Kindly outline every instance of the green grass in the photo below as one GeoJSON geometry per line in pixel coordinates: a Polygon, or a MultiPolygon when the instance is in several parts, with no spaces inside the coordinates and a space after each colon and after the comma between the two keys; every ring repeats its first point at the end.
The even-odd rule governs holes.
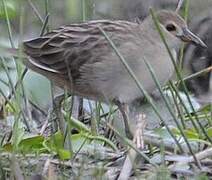
{"type": "MultiPolygon", "coordinates": [[[[145,175],[150,178],[159,176],[163,179],[169,179],[174,172],[169,165],[173,162],[166,160],[168,154],[173,156],[177,155],[189,157],[193,158],[192,163],[188,163],[191,169],[202,177],[207,178],[206,175],[202,175],[201,170],[202,163],[198,158],[198,152],[209,149],[210,150],[212,142],[211,137],[212,131],[211,124],[211,111],[210,107],[196,112],[184,82],[189,78],[193,78],[202,74],[209,70],[207,69],[186,78],[183,78],[180,67],[176,64],[158,23],[157,18],[153,10],[149,10],[163,42],[166,47],[175,68],[177,76],[177,82],[181,82],[187,99],[187,105],[183,100],[178,89],[178,83],[171,81],[166,86],[171,92],[177,112],[177,113],[164,93],[150,64],[145,60],[147,68],[150,72],[165,105],[175,124],[174,128],[167,124],[156,101],[147,93],[139,81],[123,56],[104,30],[100,26],[99,29],[119,58],[121,62],[146,98],[152,113],[155,113],[159,121],[162,126],[158,129],[150,132],[159,139],[159,143],[147,140],[148,147],[148,151],[144,152],[137,148],[133,142],[127,138],[113,126],[114,122],[117,117],[117,111],[111,104],[108,112],[104,112],[103,106],[100,102],[96,102],[94,107],[90,106],[91,115],[87,118],[88,123],[84,123],[72,117],[74,98],[69,98],[66,90],[62,103],[62,107],[58,111],[62,110],[61,116],[63,118],[56,121],[53,117],[28,96],[24,84],[26,74],[31,73],[21,64],[22,51],[19,52],[19,58],[15,59],[11,56],[10,60],[15,62],[17,78],[15,82],[10,70],[7,65],[8,57],[6,58],[1,56],[1,71],[6,74],[7,80],[0,79],[9,89],[9,95],[0,88],[0,93],[5,100],[5,105],[7,113],[4,119],[11,118],[13,123],[10,136],[0,134],[1,145],[0,150],[0,178],[5,179],[11,175],[16,178],[19,173],[25,176],[30,176],[32,169],[41,173],[43,169],[39,169],[45,162],[48,159],[52,160],[52,164],[60,169],[55,175],[60,179],[66,179],[76,173],[81,177],[86,176],[87,173],[94,177],[100,177],[112,167],[114,161],[126,155],[127,150],[132,149],[137,153],[143,168],[144,166],[150,167],[147,171],[141,170],[140,165],[135,174],[139,177],[145,175]],[[40,113],[44,110],[44,114],[48,114],[42,121],[48,120],[47,129],[44,134],[38,134],[40,129],[33,126],[33,121],[30,117],[30,103],[35,105],[40,113]],[[160,155],[162,159],[160,163],[154,160],[156,155],[160,155]],[[172,141],[173,145],[171,151],[169,148],[168,141],[172,141]],[[192,145],[195,143],[199,146],[197,149],[192,145]],[[38,163],[33,163],[31,159],[35,159],[38,163]],[[18,172],[14,171],[14,167],[18,167],[18,172]],[[200,171],[193,168],[191,166],[198,167],[200,171]],[[205,125],[201,123],[207,118],[205,125]],[[73,129],[78,132],[73,134],[73,129]],[[10,162],[14,160],[11,167],[10,162]],[[78,171],[74,172],[76,168],[78,171]]],[[[50,26],[51,18],[53,11],[54,4],[47,0],[43,1],[44,13],[39,13],[43,10],[38,10],[36,2],[28,0],[23,2],[19,15],[16,19],[19,25],[18,32],[16,33],[10,18],[5,0],[1,0],[4,13],[4,25],[7,30],[6,38],[7,36],[11,47],[15,47],[16,35],[21,41],[23,40],[26,14],[30,13],[24,8],[27,3],[32,11],[33,15],[40,27],[40,36],[54,28],[50,26]]],[[[85,16],[89,14],[86,0],[81,0],[81,21],[85,21],[90,18],[85,16]]],[[[186,1],[184,15],[187,19],[189,5],[188,1],[186,1]]],[[[113,165],[120,170],[124,164],[123,163],[118,165],[113,165]]],[[[51,89],[52,95],[51,103],[55,103],[53,95],[53,89],[51,89]]],[[[182,62],[183,56],[183,47],[181,51],[180,59],[182,62]]],[[[47,173],[43,174],[48,177],[47,173]]]]}

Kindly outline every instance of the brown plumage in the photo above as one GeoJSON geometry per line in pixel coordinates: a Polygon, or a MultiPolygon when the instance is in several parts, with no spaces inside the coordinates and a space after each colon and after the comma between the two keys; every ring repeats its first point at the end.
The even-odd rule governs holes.
{"type": "Polygon", "coordinates": [[[101,62],[107,61],[106,56],[114,51],[113,50],[103,35],[100,31],[98,27],[101,26],[107,33],[115,43],[118,47],[119,46],[130,39],[134,38],[135,33],[138,29],[138,25],[136,24],[124,21],[108,21],[104,20],[102,21],[96,21],[80,24],[74,24],[61,27],[41,37],[28,41],[24,42],[24,50],[26,54],[30,56],[30,61],[27,61],[26,64],[36,71],[47,76],[51,79],[56,79],[58,85],[62,87],[66,86],[68,89],[73,90],[74,88],[74,93],[80,95],[85,96],[89,98],[96,99],[96,96],[100,95],[101,93],[97,91],[96,87],[91,87],[90,80],[95,81],[95,76],[94,78],[87,81],[85,71],[90,74],[93,71],[92,66],[101,62]],[[68,71],[71,71],[71,76],[73,80],[73,86],[75,87],[70,87],[70,80],[68,75],[68,71]],[[79,87],[83,85],[83,88],[79,87]],[[83,81],[83,84],[80,82],[83,81]],[[58,77],[51,77],[56,76],[58,77]]]}
{"type": "MultiPolygon", "coordinates": [[[[27,66],[37,72],[42,74],[55,82],[58,86],[68,88],[73,94],[96,100],[119,102],[121,104],[128,104],[138,98],[143,97],[143,95],[120,61],[120,60],[98,27],[103,29],[114,43],[146,90],[151,93],[155,90],[156,86],[143,60],[147,59],[152,66],[157,76],[160,83],[163,84],[170,78],[174,70],[173,66],[166,49],[156,29],[151,17],[147,17],[142,23],[135,23],[124,21],[108,21],[110,20],[95,21],[79,24],[73,24],[65,26],[46,34],[42,37],[37,38],[23,43],[24,47],[24,52],[30,57],[24,62],[27,66]]],[[[205,46],[203,42],[196,36],[189,31],[185,22],[177,13],[170,11],[159,11],[157,14],[161,28],[167,40],[169,46],[173,52],[180,46],[180,40],[188,41],[205,46]]]]}
{"type": "MultiPolygon", "coordinates": [[[[133,23],[125,21],[109,21],[105,20],[101,21],[92,21],[87,23],[67,25],[44,35],[45,36],[24,42],[24,50],[31,60],[26,61],[27,66],[40,73],[46,76],[50,79],[54,81],[61,87],[65,87],[72,91],[72,93],[93,99],[110,100],[116,99],[127,103],[139,97],[138,92],[134,97],[125,99],[123,98],[116,97],[124,86],[132,84],[128,82],[130,78],[109,44],[101,32],[98,27],[100,27],[106,32],[129,63],[133,69],[137,70],[143,76],[147,73],[144,66],[139,69],[135,69],[139,63],[139,61],[143,64],[142,56],[146,56],[149,61],[158,61],[160,60],[165,62],[164,65],[168,65],[172,66],[167,53],[154,26],[150,17],[149,17],[141,24],[133,23]],[[115,88],[113,88],[119,92],[115,97],[112,92],[108,93],[106,92],[114,86],[120,86],[115,88]],[[118,82],[121,74],[125,80],[121,86],[116,82],[116,75],[118,75],[117,82],[118,82]],[[68,70],[73,82],[70,84],[70,77],[68,74],[68,70]],[[105,89],[101,87],[101,83],[106,85],[105,89]],[[160,54],[152,55],[153,52],[160,54]],[[161,58],[157,60],[158,56],[161,58]],[[168,60],[166,64],[166,58],[168,60]],[[111,82],[115,83],[107,84],[111,82]]],[[[174,25],[180,28],[187,28],[185,22],[176,13],[168,11],[161,11],[158,15],[160,22],[163,26],[169,21],[173,21],[174,25]]],[[[172,49],[176,48],[179,43],[178,38],[167,31],[164,32],[169,39],[168,41],[172,49]]],[[[167,70],[167,76],[171,75],[173,68],[167,70]]],[[[132,85],[132,89],[138,90],[135,85],[132,85]]],[[[149,90],[153,90],[152,85],[147,87],[149,90]]],[[[152,83],[151,78],[147,81],[152,83]]],[[[164,77],[160,80],[165,81],[164,77]]],[[[164,64],[160,63],[162,68],[164,64]]]]}

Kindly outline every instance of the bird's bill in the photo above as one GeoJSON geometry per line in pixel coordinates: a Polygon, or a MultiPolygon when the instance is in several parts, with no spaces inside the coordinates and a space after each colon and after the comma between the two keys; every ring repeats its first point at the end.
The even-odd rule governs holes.
{"type": "Polygon", "coordinates": [[[207,45],[197,36],[191,32],[188,28],[184,28],[183,31],[182,35],[177,36],[183,41],[186,42],[191,42],[195,44],[196,45],[200,45],[202,47],[207,48],[207,45]]]}

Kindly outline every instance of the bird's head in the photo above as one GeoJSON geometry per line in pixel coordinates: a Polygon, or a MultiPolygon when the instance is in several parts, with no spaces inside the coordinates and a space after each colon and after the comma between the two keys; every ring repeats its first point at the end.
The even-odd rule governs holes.
{"type": "Polygon", "coordinates": [[[173,37],[177,38],[184,42],[187,42],[204,47],[207,47],[205,43],[196,35],[189,30],[187,25],[184,19],[177,14],[176,12],[163,10],[157,13],[157,16],[160,24],[166,33],[173,37]]]}

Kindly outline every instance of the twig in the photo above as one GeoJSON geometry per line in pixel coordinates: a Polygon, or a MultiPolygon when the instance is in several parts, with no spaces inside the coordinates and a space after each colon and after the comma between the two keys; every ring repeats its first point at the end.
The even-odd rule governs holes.
{"type": "MultiPolygon", "coordinates": [[[[210,149],[207,149],[198,153],[196,153],[196,155],[197,159],[201,160],[207,158],[208,157],[212,157],[212,148],[208,148],[210,149]]],[[[190,158],[192,161],[193,162],[194,161],[193,157],[190,157],[190,158]]]]}
{"type": "MultiPolygon", "coordinates": [[[[185,163],[190,163],[194,162],[194,158],[192,156],[188,156],[174,155],[175,156],[170,155],[166,155],[165,158],[165,160],[170,161],[180,162],[185,163]]],[[[195,154],[196,158],[200,161],[205,159],[208,158],[212,157],[212,148],[208,148],[210,149],[207,149],[203,151],[199,152],[195,154]]]]}
{"type": "MultiPolygon", "coordinates": [[[[133,135],[134,137],[133,141],[136,145],[136,147],[140,149],[144,149],[144,132],[143,132],[147,123],[146,122],[146,117],[143,113],[139,114],[136,120],[137,121],[136,126],[136,130],[133,135]]],[[[130,149],[130,150],[127,156],[123,166],[120,174],[118,178],[118,180],[128,180],[130,176],[133,166],[134,162],[135,164],[135,160],[137,156],[137,155],[136,151],[134,149],[130,149]]]]}
{"type": "Polygon", "coordinates": [[[137,154],[135,150],[134,149],[130,149],[130,150],[126,158],[120,174],[118,178],[118,180],[128,180],[130,176],[132,168],[133,168],[133,164],[137,156],[137,154]]]}

